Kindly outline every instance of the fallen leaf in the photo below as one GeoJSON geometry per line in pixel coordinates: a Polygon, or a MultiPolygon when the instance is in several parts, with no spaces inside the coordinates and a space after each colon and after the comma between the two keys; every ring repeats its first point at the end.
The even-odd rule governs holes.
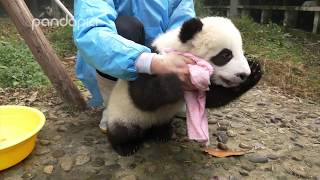
{"type": "Polygon", "coordinates": [[[236,151],[230,150],[223,150],[207,147],[209,148],[204,149],[204,151],[210,155],[217,157],[224,158],[224,157],[235,156],[241,156],[250,152],[247,150],[236,151]]]}

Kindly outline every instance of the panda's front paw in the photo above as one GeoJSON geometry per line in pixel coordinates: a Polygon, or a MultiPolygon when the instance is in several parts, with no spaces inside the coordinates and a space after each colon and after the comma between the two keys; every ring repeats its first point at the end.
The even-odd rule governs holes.
{"type": "Polygon", "coordinates": [[[246,90],[250,89],[256,85],[260,80],[263,74],[262,70],[261,65],[258,60],[252,59],[253,58],[248,58],[248,63],[250,67],[251,71],[251,73],[249,77],[248,77],[246,81],[241,84],[236,88],[234,89],[237,91],[246,90]]]}
{"type": "Polygon", "coordinates": [[[172,123],[167,123],[169,124],[157,125],[159,126],[154,126],[146,131],[146,135],[148,139],[157,141],[158,142],[168,142],[171,138],[173,134],[173,128],[171,124],[172,123]]]}

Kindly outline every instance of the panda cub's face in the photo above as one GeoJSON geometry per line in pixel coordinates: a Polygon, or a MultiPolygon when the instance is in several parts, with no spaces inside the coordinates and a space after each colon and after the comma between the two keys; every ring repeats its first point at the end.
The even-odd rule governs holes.
{"type": "Polygon", "coordinates": [[[214,69],[214,72],[211,78],[212,83],[226,87],[234,87],[245,81],[251,72],[247,61],[244,55],[242,44],[242,39],[239,31],[229,19],[220,17],[208,17],[202,19],[194,18],[184,23],[181,28],[166,33],[157,38],[153,44],[153,46],[160,50],[167,48],[172,48],[181,51],[190,52],[210,62],[214,69]]]}

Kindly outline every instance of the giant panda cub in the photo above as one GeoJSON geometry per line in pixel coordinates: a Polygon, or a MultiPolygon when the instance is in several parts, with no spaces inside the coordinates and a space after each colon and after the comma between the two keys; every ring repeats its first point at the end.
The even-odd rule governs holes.
{"type": "MultiPolygon", "coordinates": [[[[183,94],[182,84],[176,75],[171,74],[160,76],[143,74],[139,74],[137,80],[133,81],[118,80],[110,95],[109,102],[105,102],[108,108],[105,110],[104,115],[107,119],[107,132],[109,141],[116,152],[121,155],[126,156],[131,155],[137,151],[144,140],[148,139],[152,139],[160,141],[168,141],[172,134],[171,119],[185,106],[183,94]]],[[[156,38],[152,45],[157,51],[161,52],[168,48],[185,52],[189,52],[208,61],[214,67],[214,73],[211,78],[211,82],[210,91],[207,92],[206,107],[219,107],[227,104],[241,95],[258,83],[261,77],[260,65],[256,62],[246,60],[242,47],[242,39],[239,31],[229,19],[218,17],[208,17],[202,19],[194,18],[187,21],[179,28],[165,33],[156,38]]]]}

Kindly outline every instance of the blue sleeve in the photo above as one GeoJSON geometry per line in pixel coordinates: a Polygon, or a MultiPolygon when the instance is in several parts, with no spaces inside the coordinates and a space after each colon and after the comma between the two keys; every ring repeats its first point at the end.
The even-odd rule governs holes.
{"type": "Polygon", "coordinates": [[[195,17],[195,13],[193,0],[176,0],[174,3],[174,5],[172,13],[171,12],[169,23],[168,30],[177,28],[178,27],[182,25],[183,23],[184,22],[194,17],[195,17]]]}
{"type": "Polygon", "coordinates": [[[136,79],[137,71],[136,73],[135,62],[138,56],[144,52],[150,52],[150,49],[126,39],[117,34],[115,23],[117,16],[113,0],[75,0],[75,21],[73,30],[75,43],[77,46],[80,54],[83,58],[85,62],[102,72],[121,79],[130,80],[136,79]]]}

